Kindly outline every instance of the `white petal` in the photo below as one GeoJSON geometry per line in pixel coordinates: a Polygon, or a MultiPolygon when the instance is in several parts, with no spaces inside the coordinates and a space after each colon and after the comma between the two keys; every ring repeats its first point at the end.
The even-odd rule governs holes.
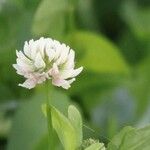
{"type": "Polygon", "coordinates": [[[50,75],[56,78],[57,75],[58,77],[59,72],[58,65],[57,67],[56,63],[54,63],[52,68],[49,72],[50,75]]]}
{"type": "Polygon", "coordinates": [[[52,62],[52,58],[53,60],[55,56],[55,52],[53,48],[52,50],[50,44],[47,44],[46,47],[46,54],[48,57],[50,62],[51,60],[52,62]]]}
{"type": "Polygon", "coordinates": [[[31,55],[31,51],[29,47],[27,40],[24,45],[24,49],[23,50],[26,56],[28,56],[30,59],[31,55]]]}
{"type": "Polygon", "coordinates": [[[54,49],[55,53],[55,58],[53,59],[58,59],[61,53],[61,46],[60,42],[59,42],[55,40],[53,42],[52,49],[54,49]]]}
{"type": "Polygon", "coordinates": [[[39,84],[43,83],[45,80],[46,82],[46,78],[44,77],[40,77],[37,82],[39,84]]]}
{"type": "Polygon", "coordinates": [[[52,84],[59,87],[63,87],[64,89],[68,89],[70,86],[69,82],[65,80],[61,79],[52,79],[52,84]]]}
{"type": "Polygon", "coordinates": [[[69,84],[71,84],[77,79],[73,78],[69,80],[68,79],[69,84]]]}
{"type": "Polygon", "coordinates": [[[75,78],[68,80],[66,80],[58,78],[57,79],[53,78],[55,79],[52,79],[52,84],[59,87],[63,87],[65,89],[69,89],[71,87],[70,84],[75,81],[75,78]]]}
{"type": "Polygon", "coordinates": [[[73,70],[72,75],[71,77],[75,77],[81,73],[83,69],[83,67],[80,67],[80,68],[73,70]]]}
{"type": "Polygon", "coordinates": [[[16,73],[20,75],[24,75],[24,71],[16,64],[13,64],[13,66],[16,70],[18,72],[16,73]]]}
{"type": "Polygon", "coordinates": [[[17,73],[18,74],[24,76],[26,78],[31,78],[32,77],[32,73],[30,71],[26,70],[23,69],[26,69],[17,65],[19,64],[13,64],[13,67],[16,69],[17,73]]]}
{"type": "Polygon", "coordinates": [[[73,70],[71,69],[69,70],[62,70],[60,74],[60,78],[67,79],[72,77],[73,70]]]}
{"type": "Polygon", "coordinates": [[[23,70],[29,71],[33,71],[33,69],[34,69],[32,65],[26,63],[21,59],[17,58],[16,62],[17,60],[17,65],[22,68],[23,68],[23,70]]]}
{"type": "Polygon", "coordinates": [[[74,69],[67,70],[63,70],[60,75],[62,77],[60,78],[66,79],[75,77],[79,74],[80,74],[83,69],[83,67],[81,67],[79,68],[74,70],[74,69]]]}
{"type": "Polygon", "coordinates": [[[22,59],[25,63],[32,64],[31,60],[26,57],[23,53],[22,51],[17,51],[16,49],[16,54],[18,58],[22,59]]]}
{"type": "Polygon", "coordinates": [[[41,68],[45,68],[46,65],[42,58],[41,54],[39,52],[36,56],[35,61],[34,63],[35,67],[40,69],[41,68]]]}
{"type": "Polygon", "coordinates": [[[44,39],[43,37],[39,39],[38,44],[38,48],[40,53],[42,57],[43,59],[44,57],[44,52],[45,54],[44,50],[46,45],[46,39],[44,39]]]}
{"type": "Polygon", "coordinates": [[[64,89],[68,89],[72,86],[69,84],[72,84],[75,80],[75,78],[69,80],[65,80],[65,82],[62,82],[64,83],[60,86],[63,87],[64,89]]]}
{"type": "Polygon", "coordinates": [[[68,59],[65,65],[65,68],[68,69],[74,68],[74,64],[75,52],[71,49],[68,56],[68,59]]]}
{"type": "Polygon", "coordinates": [[[75,77],[83,70],[83,67],[77,68],[79,69],[74,69],[75,64],[74,60],[75,56],[75,53],[70,47],[60,43],[59,41],[53,40],[49,38],[43,38],[43,37],[38,40],[34,41],[35,40],[30,40],[29,42],[25,42],[23,52],[21,51],[16,51],[17,57],[17,63],[12,66],[16,69],[17,73],[23,76],[27,79],[23,84],[19,84],[19,85],[30,89],[43,82],[48,79],[52,79],[52,82],[54,85],[63,87],[64,89],[68,89],[73,81],[75,81],[75,77]]]}
{"type": "Polygon", "coordinates": [[[31,55],[31,59],[33,59],[34,60],[38,51],[38,46],[37,41],[30,40],[29,43],[30,50],[31,52],[30,51],[31,55]]]}
{"type": "Polygon", "coordinates": [[[66,45],[62,45],[61,50],[62,48],[61,52],[62,51],[60,55],[60,56],[56,62],[58,65],[62,64],[66,62],[68,56],[69,50],[70,49],[68,45],[68,48],[66,45]]]}
{"type": "Polygon", "coordinates": [[[34,88],[36,85],[36,81],[33,79],[27,79],[23,84],[19,84],[19,86],[20,86],[30,89],[34,88]]]}
{"type": "Polygon", "coordinates": [[[17,64],[13,64],[12,66],[17,70],[19,69],[17,64]]]}
{"type": "Polygon", "coordinates": [[[44,73],[40,74],[42,73],[38,73],[34,74],[34,80],[35,78],[38,84],[42,83],[46,80],[47,76],[47,73],[42,72],[44,73]]]}

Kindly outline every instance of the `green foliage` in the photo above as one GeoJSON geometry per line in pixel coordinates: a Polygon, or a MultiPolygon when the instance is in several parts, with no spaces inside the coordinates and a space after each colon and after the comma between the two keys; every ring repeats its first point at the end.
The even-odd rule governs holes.
{"type": "Polygon", "coordinates": [[[7,137],[11,126],[11,119],[6,117],[5,116],[4,112],[1,112],[0,115],[0,137],[7,137]]]}
{"type": "MultiPolygon", "coordinates": [[[[59,133],[63,144],[67,147],[70,146],[68,141],[72,141],[78,147],[82,144],[84,130],[84,139],[95,138],[108,145],[109,150],[143,149],[149,150],[149,127],[141,129],[135,129],[134,126],[143,127],[150,123],[149,115],[150,109],[150,73],[149,69],[150,63],[150,46],[149,42],[150,38],[150,4],[148,0],[128,0],[120,1],[112,0],[108,1],[104,0],[32,0],[0,0],[0,89],[0,149],[5,150],[6,145],[8,150],[47,150],[48,144],[46,120],[44,116],[41,112],[41,106],[45,101],[45,90],[43,87],[38,90],[26,90],[17,86],[17,84],[23,81],[15,72],[11,65],[16,62],[15,49],[22,50],[24,41],[38,38],[41,36],[51,37],[69,44],[71,48],[75,50],[77,58],[76,60],[77,66],[81,65],[85,68],[82,73],[72,85],[71,89],[67,91],[55,92],[52,95],[53,99],[52,101],[55,118],[55,127],[59,133]],[[75,101],[82,110],[84,123],[96,132],[84,128],[82,129],[82,122],[80,114],[75,107],[71,106],[67,109],[70,104],[69,99],[75,101]],[[114,136],[122,127],[130,124],[134,128],[128,127],[122,130],[118,135],[114,136]],[[67,133],[68,137],[64,131],[73,131],[74,135],[67,133]],[[60,127],[59,121],[64,125],[60,127]],[[114,137],[110,142],[106,139],[110,139],[114,137]],[[68,94],[69,100],[65,95],[68,94]],[[59,127],[64,128],[60,131],[59,127]]],[[[62,150],[63,148],[55,134],[54,140],[55,150],[62,150]]],[[[99,149],[104,145],[98,142],[87,146],[92,150],[99,149]]]]}
{"type": "Polygon", "coordinates": [[[75,131],[71,124],[70,123],[59,111],[54,108],[51,108],[52,114],[52,118],[53,126],[57,133],[59,137],[59,138],[63,145],[65,150],[69,150],[73,149],[73,150],[75,149],[77,145],[76,144],[76,140],[75,131]]]}
{"type": "Polygon", "coordinates": [[[80,23],[81,24],[85,27],[90,28],[94,26],[95,28],[95,23],[93,23],[97,21],[93,18],[93,12],[91,6],[92,1],[87,1],[85,6],[82,0],[76,0],[78,1],[72,0],[43,0],[39,6],[36,12],[34,17],[33,26],[32,30],[34,35],[39,36],[44,35],[62,39],[65,34],[69,32],[76,26],[78,26],[76,22],[75,24],[74,18],[75,13],[80,23]],[[87,23],[89,19],[92,20],[90,24],[88,23],[87,23]]]}
{"type": "Polygon", "coordinates": [[[105,147],[103,143],[99,143],[99,141],[98,140],[90,139],[92,138],[88,139],[84,141],[83,140],[82,147],[81,149],[86,150],[105,150],[105,147]]]}
{"type": "Polygon", "coordinates": [[[30,11],[29,11],[25,13],[21,9],[17,2],[12,0],[8,0],[10,1],[4,1],[0,12],[0,56],[1,54],[0,65],[1,68],[0,73],[0,93],[1,93],[0,97],[1,101],[16,99],[16,97],[20,97],[22,91],[26,93],[25,91],[20,89],[16,86],[13,86],[17,84],[15,83],[20,81],[20,79],[16,74],[13,68],[12,69],[12,65],[15,61],[15,51],[16,49],[20,49],[20,45],[22,45],[23,44],[25,39],[29,38],[30,34],[29,29],[31,24],[32,16],[30,11]]]}
{"type": "Polygon", "coordinates": [[[35,15],[33,23],[33,33],[38,36],[44,35],[48,35],[52,37],[58,37],[64,33],[66,26],[66,16],[68,9],[68,4],[66,0],[43,0],[39,6],[35,15]]]}
{"type": "Polygon", "coordinates": [[[80,114],[78,110],[72,105],[70,105],[68,109],[68,118],[75,130],[77,140],[78,146],[79,147],[82,143],[83,136],[82,129],[82,119],[80,114]]]}
{"type": "MultiPolygon", "coordinates": [[[[41,105],[45,102],[45,98],[43,94],[37,94],[37,95],[30,99],[29,101],[23,102],[21,106],[16,113],[14,120],[13,126],[12,128],[12,132],[10,133],[10,137],[8,143],[8,150],[20,150],[20,149],[24,150],[28,149],[29,150],[38,150],[40,146],[41,148],[45,150],[48,148],[47,145],[48,145],[47,136],[47,131],[46,120],[44,116],[41,111],[41,105]],[[40,145],[44,145],[45,146],[42,146],[40,145]]],[[[59,92],[54,92],[53,95],[53,105],[64,112],[67,108],[69,104],[69,101],[67,97],[63,94],[59,92]]],[[[58,139],[55,136],[55,142],[56,148],[59,147],[58,139]]]]}
{"type": "Polygon", "coordinates": [[[138,6],[136,2],[132,0],[133,1],[128,1],[130,0],[126,1],[125,2],[123,6],[123,17],[124,19],[127,23],[133,32],[139,37],[143,39],[149,40],[150,34],[150,10],[149,8],[145,9],[145,8],[143,9],[139,7],[141,6],[138,6]]]}
{"type": "Polygon", "coordinates": [[[139,129],[131,128],[133,127],[125,127],[120,133],[116,135],[108,145],[108,150],[132,150],[134,149],[139,150],[143,149],[141,150],[149,150],[150,148],[149,139],[150,141],[150,126],[147,127],[139,129]]]}
{"type": "Polygon", "coordinates": [[[104,144],[100,143],[95,143],[91,145],[84,150],[105,150],[104,144]]]}
{"type": "Polygon", "coordinates": [[[68,111],[68,119],[60,112],[55,108],[53,107],[51,107],[52,119],[53,126],[57,133],[59,138],[62,143],[65,150],[74,150],[81,146],[82,140],[82,122],[80,114],[77,109],[73,106],[69,106],[68,111]]]}
{"type": "Polygon", "coordinates": [[[78,19],[77,18],[78,22],[77,24],[76,22],[76,26],[80,26],[81,28],[88,29],[98,29],[98,22],[94,13],[93,6],[93,1],[91,0],[87,0],[85,1],[81,0],[77,0],[78,4],[77,2],[76,14],[78,15],[76,15],[78,19]]]}
{"type": "Polygon", "coordinates": [[[10,138],[8,144],[8,150],[12,150],[17,149],[15,150],[24,149],[33,149],[40,140],[46,136],[46,122],[44,118],[41,113],[40,108],[41,102],[42,104],[43,99],[41,96],[37,96],[32,100],[29,101],[31,102],[25,102],[22,106],[18,111],[14,119],[13,129],[11,135],[10,133],[10,138]],[[24,142],[26,146],[22,146],[24,145],[24,142]]]}
{"type": "Polygon", "coordinates": [[[128,73],[129,69],[128,66],[123,58],[119,52],[118,48],[108,40],[104,37],[99,35],[88,32],[76,32],[72,34],[71,34],[69,39],[73,48],[76,50],[78,55],[81,54],[82,54],[81,58],[79,58],[79,64],[84,66],[86,71],[87,70],[93,71],[99,73],[128,73]]]}
{"type": "Polygon", "coordinates": [[[80,149],[81,146],[86,148],[82,148],[85,150],[105,150],[105,147],[103,143],[99,143],[98,141],[90,140],[89,140],[82,144],[82,119],[80,114],[78,110],[72,105],[71,104],[68,108],[68,118],[66,117],[60,112],[55,108],[53,107],[49,108],[51,109],[52,116],[52,120],[53,126],[56,131],[61,142],[65,150],[73,150],[80,149]]]}

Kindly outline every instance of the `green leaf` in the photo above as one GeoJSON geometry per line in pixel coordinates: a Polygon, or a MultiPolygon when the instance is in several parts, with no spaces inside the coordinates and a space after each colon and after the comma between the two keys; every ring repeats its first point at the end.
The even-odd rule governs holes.
{"type": "Polygon", "coordinates": [[[73,127],[74,127],[77,139],[77,147],[81,147],[80,146],[82,143],[83,136],[82,129],[82,119],[80,113],[77,109],[75,109],[77,108],[72,105],[70,105],[68,109],[68,117],[73,127]]]}
{"type": "Polygon", "coordinates": [[[149,145],[150,137],[150,126],[147,127],[139,129],[131,128],[133,127],[126,127],[118,134],[114,137],[108,145],[108,150],[134,150],[132,149],[139,150],[149,150],[150,148],[150,143],[149,145]]]}
{"type": "Polygon", "coordinates": [[[60,140],[63,145],[65,150],[75,150],[77,148],[77,144],[76,139],[77,139],[74,127],[72,125],[68,119],[61,113],[55,108],[53,107],[51,107],[52,118],[52,122],[53,126],[57,133],[60,140]]]}
{"type": "Polygon", "coordinates": [[[49,35],[53,37],[57,37],[64,33],[65,27],[65,19],[68,6],[66,0],[43,0],[40,4],[35,15],[33,23],[33,29],[32,27],[33,34],[37,35],[38,36],[45,35],[49,35]]]}
{"type": "Polygon", "coordinates": [[[105,147],[103,143],[95,143],[91,145],[84,150],[105,150],[105,147]]]}
{"type": "Polygon", "coordinates": [[[83,66],[84,66],[85,70],[88,70],[93,71],[99,73],[128,73],[129,69],[128,66],[123,58],[119,52],[119,49],[112,43],[104,37],[101,35],[94,34],[90,32],[79,32],[79,31],[72,34],[70,35],[68,39],[69,39],[70,43],[76,52],[77,52],[77,56],[79,56],[79,64],[83,66]]]}
{"type": "Polygon", "coordinates": [[[119,148],[124,141],[124,137],[125,137],[128,132],[129,134],[129,132],[134,130],[134,128],[130,127],[125,127],[125,128],[121,130],[121,132],[116,135],[111,141],[108,145],[108,150],[115,150],[119,148]]]}
{"type": "MultiPolygon", "coordinates": [[[[46,97],[39,89],[38,92],[41,93],[43,94],[38,94],[33,97],[27,101],[22,102],[16,113],[13,121],[13,125],[11,131],[10,136],[8,140],[8,145],[7,150],[35,150],[39,149],[39,146],[42,150],[46,150],[48,149],[48,145],[45,145],[49,142],[47,141],[43,141],[44,139],[48,140],[47,136],[48,132],[47,131],[47,125],[45,116],[42,113],[41,109],[41,105],[46,102],[45,97],[46,97]],[[42,143],[43,145],[43,146],[41,145],[42,143]]],[[[53,91],[53,96],[52,94],[53,100],[53,105],[57,108],[63,112],[68,108],[69,103],[69,99],[62,93],[53,91]]],[[[57,148],[60,144],[59,143],[59,139],[56,137],[54,137],[56,143],[55,144],[57,148]]]]}

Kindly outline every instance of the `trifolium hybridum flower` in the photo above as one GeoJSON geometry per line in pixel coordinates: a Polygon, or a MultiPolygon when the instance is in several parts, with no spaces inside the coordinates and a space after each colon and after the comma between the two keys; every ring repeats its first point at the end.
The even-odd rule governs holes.
{"type": "Polygon", "coordinates": [[[23,51],[16,51],[17,59],[17,63],[12,65],[16,70],[18,74],[23,76],[27,79],[26,80],[23,84],[18,85],[29,89],[33,88],[38,84],[42,83],[47,80],[50,79],[52,80],[52,84],[59,87],[63,87],[64,89],[68,89],[73,81],[75,81],[75,77],[82,71],[83,67],[77,68],[79,69],[74,69],[75,65],[74,59],[75,57],[75,53],[70,47],[55,40],[53,40],[49,38],[43,38],[43,37],[38,40],[30,40],[29,42],[25,42],[24,46],[23,51]]]}

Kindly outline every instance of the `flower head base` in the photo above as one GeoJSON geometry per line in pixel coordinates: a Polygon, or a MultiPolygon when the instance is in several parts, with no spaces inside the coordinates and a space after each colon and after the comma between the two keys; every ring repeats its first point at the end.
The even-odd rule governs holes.
{"type": "Polygon", "coordinates": [[[18,85],[29,89],[33,88],[38,84],[42,83],[48,79],[52,79],[52,84],[59,87],[63,87],[64,89],[68,89],[73,81],[75,81],[75,77],[83,70],[83,67],[77,68],[79,69],[74,69],[75,65],[74,63],[75,53],[70,47],[55,40],[53,40],[49,38],[39,38],[41,39],[35,41],[33,40],[28,41],[30,42],[25,42],[24,49],[23,47],[23,52],[21,51],[16,51],[17,59],[17,63],[12,65],[16,70],[18,74],[23,76],[27,79],[26,80],[23,84],[18,85]]]}

